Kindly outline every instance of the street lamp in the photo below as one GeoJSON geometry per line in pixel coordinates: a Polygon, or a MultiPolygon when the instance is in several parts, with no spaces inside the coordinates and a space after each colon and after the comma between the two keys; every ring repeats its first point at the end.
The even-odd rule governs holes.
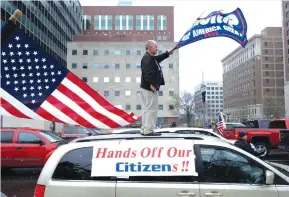
{"type": "Polygon", "coordinates": [[[202,104],[203,108],[203,128],[207,127],[206,126],[206,109],[205,105],[206,99],[206,86],[207,85],[203,84],[201,86],[201,91],[203,106],[202,104]]]}

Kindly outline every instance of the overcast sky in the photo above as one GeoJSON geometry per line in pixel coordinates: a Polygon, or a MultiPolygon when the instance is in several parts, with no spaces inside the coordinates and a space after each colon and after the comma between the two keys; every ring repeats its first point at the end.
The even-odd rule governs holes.
{"type": "MultiPolygon", "coordinates": [[[[200,1],[194,0],[132,0],[133,6],[174,6],[175,18],[174,17],[175,31],[175,36],[174,40],[177,42],[183,35],[190,25],[205,11],[204,16],[213,11],[222,10],[225,12],[230,12],[234,10],[238,7],[242,10],[247,22],[248,28],[247,37],[248,39],[255,34],[260,34],[265,27],[281,27],[282,17],[281,0],[223,0],[225,1],[211,0],[208,1],[204,0],[200,1]]],[[[180,49],[180,60],[179,64],[180,68],[180,91],[186,91],[193,92],[195,86],[201,83],[202,79],[202,73],[203,71],[205,80],[222,80],[222,68],[221,59],[223,58],[233,50],[239,46],[239,44],[228,38],[209,38],[211,39],[202,40],[184,47],[180,49]]],[[[81,6],[112,6],[117,5],[118,0],[80,0],[81,6]]]]}

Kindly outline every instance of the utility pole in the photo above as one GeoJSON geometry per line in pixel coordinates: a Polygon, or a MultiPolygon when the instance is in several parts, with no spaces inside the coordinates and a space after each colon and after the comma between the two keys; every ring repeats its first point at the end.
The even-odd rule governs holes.
{"type": "Polygon", "coordinates": [[[202,98],[203,118],[202,125],[204,129],[206,126],[206,86],[204,82],[204,73],[202,73],[202,79],[201,92],[202,98]]]}

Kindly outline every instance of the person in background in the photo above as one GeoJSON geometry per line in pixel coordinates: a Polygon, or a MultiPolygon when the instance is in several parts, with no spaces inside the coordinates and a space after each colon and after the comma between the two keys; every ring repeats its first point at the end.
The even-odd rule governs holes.
{"type": "Polygon", "coordinates": [[[162,134],[158,133],[155,133],[154,130],[156,128],[156,124],[158,107],[158,92],[161,85],[165,85],[165,83],[163,75],[162,70],[159,63],[160,63],[167,58],[172,54],[174,50],[167,51],[164,53],[156,56],[158,49],[156,41],[152,40],[148,40],[145,45],[146,52],[143,57],[141,61],[141,78],[140,93],[142,104],[143,111],[142,120],[141,134],[144,135],[158,136],[162,134]]]}
{"type": "Polygon", "coordinates": [[[233,144],[236,146],[241,149],[245,150],[247,152],[256,156],[259,156],[263,154],[265,152],[258,153],[260,152],[255,151],[251,146],[249,142],[247,142],[247,137],[248,133],[246,132],[239,132],[239,140],[238,140],[233,144]]]}
{"type": "Polygon", "coordinates": [[[177,127],[177,126],[176,122],[173,122],[171,126],[172,127],[177,127]]]}

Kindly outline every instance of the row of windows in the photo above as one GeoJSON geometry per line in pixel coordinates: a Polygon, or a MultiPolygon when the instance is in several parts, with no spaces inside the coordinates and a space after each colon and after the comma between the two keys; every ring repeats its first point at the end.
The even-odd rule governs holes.
{"type": "MultiPolygon", "coordinates": [[[[93,63],[92,66],[93,69],[97,69],[100,68],[100,65],[96,63],[93,63]]],[[[111,67],[117,70],[121,68],[120,64],[116,63],[118,64],[113,64],[115,65],[111,67]]],[[[89,68],[88,63],[83,63],[82,65],[82,69],[87,69],[89,68]]],[[[78,64],[76,63],[72,63],[71,66],[72,69],[77,69],[78,64]]],[[[109,69],[110,67],[110,65],[108,64],[103,64],[102,68],[105,69],[109,69]]],[[[125,68],[128,69],[132,68],[132,65],[131,64],[127,64],[126,63],[125,68]]],[[[171,63],[168,65],[170,69],[173,69],[174,68],[174,64],[171,63]]],[[[135,68],[141,68],[141,64],[135,64],[135,68]]],[[[160,64],[161,68],[165,67],[164,66],[164,64],[160,64]]]]}
{"type": "Polygon", "coordinates": [[[222,87],[207,87],[207,90],[222,90],[224,88],[222,87]]]}
{"type": "MultiPolygon", "coordinates": [[[[114,94],[110,96],[122,96],[121,95],[121,91],[114,91],[114,94]]],[[[131,91],[124,91],[124,95],[127,96],[131,96],[131,91]]],[[[174,91],[169,91],[168,94],[168,96],[173,97],[174,95],[174,91]]],[[[103,95],[107,97],[111,95],[109,94],[110,92],[108,91],[104,91],[104,94],[103,95]]],[[[163,96],[164,95],[163,91],[158,91],[159,96],[163,96]]],[[[136,91],[136,95],[140,95],[140,91],[138,91],[140,90],[136,91]]]]}
{"type": "MultiPolygon", "coordinates": [[[[110,77],[104,77],[103,80],[104,83],[108,83],[113,81],[111,80],[110,82],[110,77]]],[[[125,77],[125,80],[123,80],[127,83],[131,83],[132,82],[132,78],[130,77],[125,77]]],[[[120,77],[114,77],[114,82],[116,83],[120,83],[121,81],[120,77]]],[[[93,77],[92,80],[94,83],[98,83],[99,81],[99,77],[93,77]]],[[[175,79],[174,77],[170,77],[169,80],[170,83],[172,83],[176,80],[175,79]]],[[[136,77],[136,81],[135,82],[139,83],[141,82],[141,78],[140,77],[136,77]]],[[[82,80],[86,82],[88,82],[88,78],[86,77],[82,77],[82,80]]]]}
{"type": "MultiPolygon", "coordinates": [[[[122,30],[126,31],[127,30],[155,30],[155,16],[153,15],[136,15],[135,17],[132,15],[114,15],[116,16],[110,15],[94,15],[94,30],[113,30],[113,20],[115,21],[115,25],[114,30],[122,30]],[[135,19],[135,24],[134,21],[134,17],[135,19]]],[[[160,30],[167,30],[167,16],[163,15],[158,15],[157,18],[157,29],[160,30]]],[[[92,16],[90,15],[84,15],[83,18],[83,30],[88,30],[92,28],[92,16]]]]}
{"type": "MultiPolygon", "coordinates": [[[[125,109],[126,111],[130,111],[131,109],[131,105],[127,104],[129,105],[125,105],[125,109]]],[[[158,104],[158,110],[160,111],[164,110],[164,105],[160,104],[159,106],[158,104]]],[[[166,109],[170,110],[174,110],[175,109],[174,105],[168,105],[168,108],[166,109]]],[[[142,106],[139,104],[136,105],[136,110],[142,110],[142,106]]]]}
{"type": "MultiPolygon", "coordinates": [[[[141,49],[139,49],[135,50],[135,53],[132,52],[132,50],[126,49],[125,51],[119,50],[115,50],[114,53],[111,53],[109,49],[105,49],[103,52],[103,55],[114,55],[112,54],[117,55],[139,55],[139,56],[144,54],[141,49]]],[[[100,55],[99,50],[95,49],[93,51],[93,55],[96,56],[100,55]]],[[[85,49],[83,50],[82,51],[82,55],[88,55],[89,51],[85,49]]],[[[78,55],[78,51],[75,49],[72,50],[72,55],[78,55]]],[[[162,50],[158,50],[158,54],[164,53],[163,52],[162,50]]]]}

